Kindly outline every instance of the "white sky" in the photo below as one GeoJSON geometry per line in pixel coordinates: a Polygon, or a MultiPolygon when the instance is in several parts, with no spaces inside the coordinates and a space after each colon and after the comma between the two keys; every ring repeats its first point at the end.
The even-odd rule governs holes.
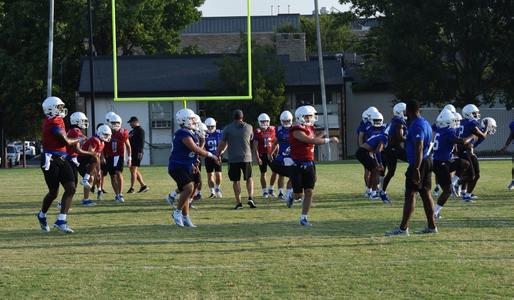
{"type": "MultiPolygon", "coordinates": [[[[311,14],[314,9],[314,0],[251,0],[252,12],[250,13],[254,16],[261,15],[271,15],[271,7],[273,4],[273,14],[276,15],[278,11],[278,6],[280,6],[280,14],[288,13],[288,8],[290,13],[311,14]]],[[[247,13],[247,0],[206,0],[204,5],[199,9],[203,12],[203,16],[245,16],[247,13]]],[[[347,11],[350,7],[347,5],[344,6],[340,4],[338,0],[318,0],[319,4],[319,8],[326,7],[329,11],[333,7],[341,11],[347,11]]]]}

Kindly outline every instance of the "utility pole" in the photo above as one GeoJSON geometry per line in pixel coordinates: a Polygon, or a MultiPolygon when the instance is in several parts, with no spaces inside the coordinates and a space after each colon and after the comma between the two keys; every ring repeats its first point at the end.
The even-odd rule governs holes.
{"type": "Polygon", "coordinates": [[[48,56],[48,63],[47,84],[47,97],[53,96],[52,95],[52,77],[53,67],[52,69],[53,63],[53,42],[54,20],[54,0],[49,0],[50,5],[49,14],[49,23],[48,56]]]}
{"type": "Polygon", "coordinates": [[[89,71],[90,91],[91,109],[92,135],[94,135],[96,129],[95,114],[95,99],[94,76],[94,61],[93,38],[93,30],[92,9],[91,0],[88,0],[88,4],[89,26],[89,42],[88,46],[89,50],[89,71]]]}

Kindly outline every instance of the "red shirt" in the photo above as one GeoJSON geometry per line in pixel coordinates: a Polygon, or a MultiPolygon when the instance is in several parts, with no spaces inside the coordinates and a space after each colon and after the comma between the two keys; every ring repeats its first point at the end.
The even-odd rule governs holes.
{"type": "Polygon", "coordinates": [[[124,128],[119,129],[121,130],[115,131],[113,130],[110,142],[106,144],[105,149],[106,155],[110,157],[115,156],[124,156],[125,148],[125,142],[129,139],[129,135],[128,131],[124,128]]]}
{"type": "Polygon", "coordinates": [[[276,136],[276,131],[274,126],[270,126],[264,130],[257,128],[254,131],[254,141],[258,141],[258,150],[259,154],[267,154],[272,152],[272,146],[275,140],[276,136]]]}
{"type": "Polygon", "coordinates": [[[58,116],[53,117],[48,117],[43,120],[42,129],[42,138],[43,150],[45,153],[66,154],[66,143],[60,140],[55,134],[59,132],[65,135],[65,127],[63,119],[58,116]]]}
{"type": "MultiPolygon", "coordinates": [[[[76,127],[71,127],[67,133],[67,135],[70,139],[71,138],[75,139],[84,137],[84,136],[80,128],[76,127]]],[[[76,146],[66,146],[67,154],[68,156],[73,157],[77,157],[78,155],[77,151],[75,147],[76,146]]]]}
{"type": "Polygon", "coordinates": [[[105,144],[104,143],[100,138],[96,136],[93,136],[90,138],[83,144],[82,149],[86,151],[89,151],[90,145],[92,151],[98,154],[102,153],[102,152],[104,149],[105,144]]]}
{"type": "Polygon", "coordinates": [[[296,124],[291,126],[289,130],[289,140],[291,152],[291,157],[293,160],[306,161],[314,161],[314,144],[306,143],[302,142],[295,138],[293,132],[298,130],[304,132],[307,136],[311,137],[315,137],[314,130],[314,126],[305,126],[296,124]]]}

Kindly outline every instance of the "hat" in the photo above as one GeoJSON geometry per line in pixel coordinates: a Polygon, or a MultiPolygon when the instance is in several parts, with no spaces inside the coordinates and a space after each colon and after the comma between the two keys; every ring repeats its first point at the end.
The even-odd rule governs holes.
{"type": "Polygon", "coordinates": [[[127,122],[128,123],[135,122],[133,121],[138,121],[138,118],[136,116],[132,116],[127,122]]]}

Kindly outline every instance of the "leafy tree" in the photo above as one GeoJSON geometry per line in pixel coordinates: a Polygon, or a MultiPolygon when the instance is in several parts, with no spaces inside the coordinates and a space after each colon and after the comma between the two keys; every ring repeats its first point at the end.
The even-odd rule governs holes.
{"type": "MultiPolygon", "coordinates": [[[[350,25],[351,16],[346,13],[333,13],[329,14],[324,14],[320,15],[320,23],[322,46],[323,52],[329,52],[350,51],[356,38],[355,34],[352,33],[350,25]]],[[[307,53],[317,53],[317,44],[316,21],[315,16],[301,16],[301,31],[306,34],[306,45],[307,53]]]]}
{"type": "Polygon", "coordinates": [[[372,29],[369,35],[358,44],[366,61],[367,66],[366,75],[390,76],[394,92],[400,99],[416,99],[425,103],[441,104],[453,102],[459,106],[469,103],[493,105],[497,99],[511,108],[514,98],[512,79],[514,75],[513,51],[514,23],[512,16],[514,12],[514,2],[509,0],[482,1],[478,0],[463,1],[453,0],[407,1],[385,0],[340,0],[341,4],[352,3],[354,13],[359,17],[380,16],[380,25],[372,29]]]}

